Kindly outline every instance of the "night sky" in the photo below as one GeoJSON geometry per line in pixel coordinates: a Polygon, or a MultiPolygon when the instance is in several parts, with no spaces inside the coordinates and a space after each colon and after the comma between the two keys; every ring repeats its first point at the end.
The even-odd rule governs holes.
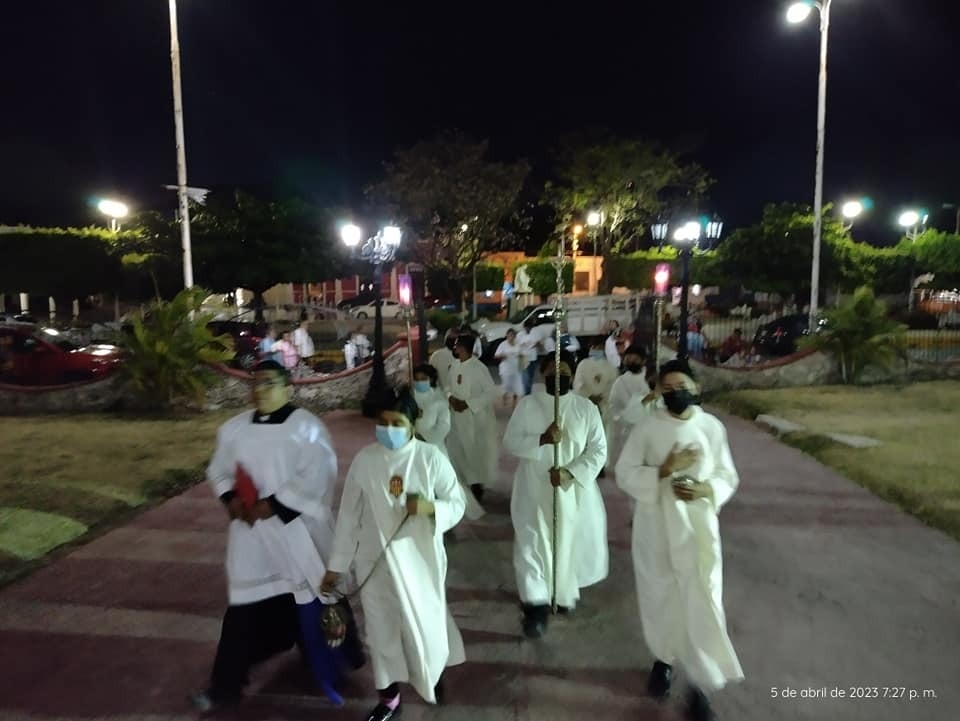
{"type": "MultiPolygon", "coordinates": [[[[659,140],[704,165],[718,180],[708,204],[732,226],[754,222],[766,201],[813,201],[818,35],[813,17],[801,28],[784,23],[785,0],[550,3],[514,2],[381,3],[309,0],[179,0],[189,181],[192,186],[248,185],[295,193],[324,205],[354,204],[392,150],[453,126],[490,139],[498,157],[526,156],[542,167],[550,144],[564,132],[594,125],[659,140]]],[[[65,224],[99,221],[89,199],[104,195],[120,196],[136,207],[174,207],[174,198],[159,186],[176,182],[166,0],[39,0],[4,4],[0,89],[0,223],[65,224]]],[[[922,204],[940,227],[952,228],[953,211],[940,211],[943,203],[960,202],[960,43],[956,42],[960,19],[956,4],[926,0],[834,0],[827,127],[826,200],[868,195],[877,205],[862,234],[876,242],[893,242],[897,214],[907,204],[922,204]]]]}

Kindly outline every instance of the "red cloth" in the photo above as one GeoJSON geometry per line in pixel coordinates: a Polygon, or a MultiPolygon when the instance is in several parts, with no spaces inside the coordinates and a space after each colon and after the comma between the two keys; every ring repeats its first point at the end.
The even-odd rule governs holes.
{"type": "Polygon", "coordinates": [[[258,491],[251,477],[243,466],[238,463],[236,467],[235,476],[235,481],[233,489],[241,500],[244,507],[250,508],[257,502],[259,495],[258,491]]]}

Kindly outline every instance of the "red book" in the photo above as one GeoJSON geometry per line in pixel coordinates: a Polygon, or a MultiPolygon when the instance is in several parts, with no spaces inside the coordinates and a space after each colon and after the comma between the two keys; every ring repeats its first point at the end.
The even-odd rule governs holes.
{"type": "Polygon", "coordinates": [[[257,502],[259,495],[252,478],[243,466],[238,463],[236,467],[235,476],[235,481],[233,489],[245,507],[249,509],[257,502]]]}

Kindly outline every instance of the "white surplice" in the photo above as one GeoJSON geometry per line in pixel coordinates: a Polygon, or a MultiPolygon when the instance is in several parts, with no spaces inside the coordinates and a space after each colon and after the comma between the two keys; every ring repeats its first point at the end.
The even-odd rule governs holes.
{"type": "Polygon", "coordinates": [[[455,359],[451,350],[444,346],[432,353],[429,359],[429,364],[438,372],[438,383],[441,389],[445,390],[450,368],[455,359]]]}
{"type": "Polygon", "coordinates": [[[617,459],[633,426],[631,420],[632,416],[626,414],[627,410],[635,399],[642,399],[651,391],[646,381],[644,372],[634,373],[628,371],[617,377],[611,389],[610,394],[609,412],[612,430],[610,453],[611,459],[617,459]]]}
{"type": "Polygon", "coordinates": [[[616,466],[617,485],[635,499],[632,550],[642,626],[647,645],[656,658],[668,664],[679,662],[695,685],[708,693],[744,676],[727,632],[722,597],[722,559],[718,512],[736,491],[739,483],[724,428],[719,419],[695,406],[689,419],[679,420],[660,408],[636,425],[616,466]],[[659,479],[659,468],[675,445],[697,447],[701,452],[701,461],[683,473],[711,485],[714,498],[685,502],[675,498],[670,479],[659,479]]]}
{"type": "Polygon", "coordinates": [[[447,561],[442,534],[456,525],[464,515],[465,497],[447,457],[432,444],[413,439],[398,450],[389,450],[379,444],[368,445],[357,454],[348,472],[341,500],[330,569],[345,574],[354,564],[358,583],[369,577],[360,594],[376,689],[383,689],[392,683],[410,683],[427,702],[435,703],[434,689],[445,667],[465,662],[463,640],[447,607],[445,588],[447,561]],[[408,493],[417,493],[435,504],[435,517],[412,516],[403,524],[408,493]],[[400,487],[391,492],[391,478],[400,478],[400,487]],[[387,544],[399,527],[399,533],[387,544]],[[383,561],[376,563],[383,552],[383,561]]]}
{"type": "Polygon", "coordinates": [[[432,388],[426,392],[414,391],[414,398],[421,411],[420,417],[416,420],[415,429],[417,434],[427,442],[437,447],[446,455],[446,439],[451,429],[451,414],[447,397],[439,388],[432,388]]]}
{"type": "Polygon", "coordinates": [[[604,428],[608,446],[608,463],[611,444],[611,427],[609,403],[611,390],[617,378],[617,370],[602,356],[598,358],[587,357],[578,364],[573,383],[573,391],[586,398],[597,397],[601,398],[597,406],[604,424],[604,428]]]}
{"type": "MultiPolygon", "coordinates": [[[[558,606],[573,607],[579,597],[579,590],[606,577],[608,570],[608,550],[606,534],[606,514],[596,479],[606,459],[606,441],[599,413],[593,402],[572,393],[560,396],[560,467],[572,473],[573,481],[564,483],[557,494],[558,539],[556,553],[558,606]]],[[[549,480],[549,470],[554,464],[554,445],[540,445],[540,436],[554,420],[554,397],[540,389],[521,400],[508,423],[504,438],[504,449],[520,459],[515,475],[511,500],[511,515],[515,533],[514,564],[520,598],[526,604],[543,605],[551,602],[553,581],[553,535],[554,489],[549,480]]]]}
{"type": "Polygon", "coordinates": [[[253,480],[261,499],[273,496],[283,505],[301,514],[286,525],[276,516],[258,521],[251,527],[242,520],[233,520],[229,526],[226,565],[230,605],[247,604],[288,593],[294,594],[297,603],[307,603],[317,597],[332,545],[333,531],[332,496],[337,474],[337,460],[329,433],[320,419],[304,409],[295,409],[283,423],[254,423],[252,410],[229,419],[219,430],[216,449],[207,470],[207,478],[217,498],[234,488],[237,463],[241,464],[253,480]]]}
{"type": "Polygon", "coordinates": [[[472,356],[464,361],[454,360],[447,377],[446,390],[449,397],[457,398],[467,403],[468,408],[460,413],[451,408],[451,431],[447,438],[447,448],[451,462],[467,495],[466,515],[471,520],[476,520],[483,515],[483,509],[476,501],[469,486],[475,484],[489,486],[495,481],[498,455],[494,406],[496,387],[488,369],[480,360],[472,356]]]}
{"type": "Polygon", "coordinates": [[[517,341],[512,344],[505,340],[497,348],[496,357],[499,362],[498,369],[504,394],[520,396],[524,395],[522,372],[526,364],[523,350],[517,341]]]}

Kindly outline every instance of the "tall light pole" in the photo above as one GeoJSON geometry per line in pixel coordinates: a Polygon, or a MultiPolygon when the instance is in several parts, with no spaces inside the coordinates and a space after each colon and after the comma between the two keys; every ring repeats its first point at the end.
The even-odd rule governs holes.
{"type": "MultiPolygon", "coordinates": [[[[373,286],[375,303],[374,352],[371,380],[363,404],[363,414],[367,417],[375,417],[383,407],[384,402],[392,392],[388,387],[385,370],[383,351],[382,284],[383,265],[393,262],[402,240],[402,230],[394,226],[387,226],[382,228],[359,248],[360,257],[372,264],[374,273],[373,286]]],[[[352,250],[358,247],[363,236],[362,230],[357,225],[347,224],[341,227],[341,237],[346,246],[352,250]]]]}
{"type": "MultiPolygon", "coordinates": [[[[919,211],[911,209],[904,212],[898,217],[898,224],[903,228],[906,237],[913,242],[921,235],[928,220],[928,213],[924,210],[919,211]]],[[[912,266],[908,302],[908,311],[914,310],[914,297],[916,281],[916,269],[912,266]]]]}
{"type": "Polygon", "coordinates": [[[848,231],[852,229],[855,221],[864,211],[864,207],[862,202],[858,200],[852,200],[844,203],[841,208],[841,213],[844,219],[844,228],[848,231]]]}
{"type": "Polygon", "coordinates": [[[828,46],[830,15],[832,0],[807,0],[792,4],[786,13],[788,21],[795,24],[803,22],[815,8],[819,11],[821,40],[820,49],[817,123],[817,150],[815,180],[813,231],[813,253],[811,273],[811,287],[809,325],[811,333],[817,328],[822,227],[824,151],[825,145],[825,126],[828,46]]]}
{"type": "Polygon", "coordinates": [[[694,249],[698,244],[702,229],[700,223],[696,221],[690,221],[677,229],[673,237],[674,243],[678,248],[682,263],[681,270],[680,324],[678,340],[678,359],[687,360],[689,356],[687,337],[687,329],[689,313],[690,260],[694,249]]]}
{"type": "Polygon", "coordinates": [[[180,56],[176,0],[169,0],[170,31],[171,43],[171,62],[173,89],[175,132],[177,159],[177,187],[182,247],[184,288],[190,288],[194,286],[187,181],[181,81],[180,56]]]}

